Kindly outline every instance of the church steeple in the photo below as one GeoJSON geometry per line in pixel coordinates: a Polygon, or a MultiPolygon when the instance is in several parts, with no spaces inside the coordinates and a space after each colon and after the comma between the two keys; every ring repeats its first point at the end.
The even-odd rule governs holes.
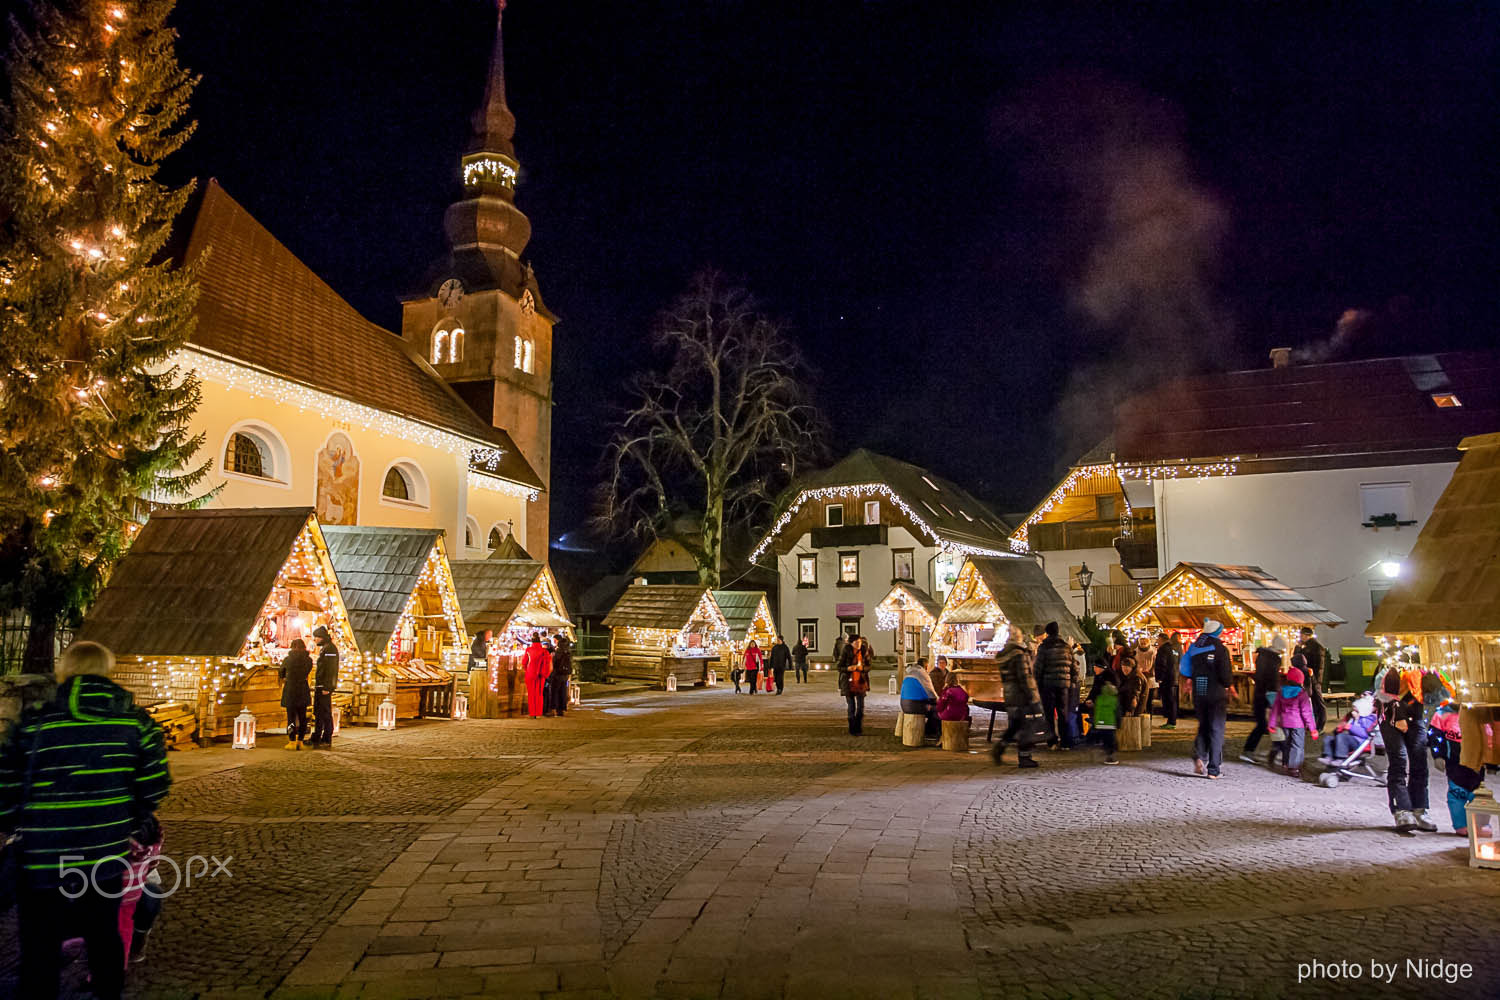
{"type": "Polygon", "coordinates": [[[472,257],[489,279],[484,283],[519,293],[519,258],[531,236],[529,219],[514,205],[514,192],[519,166],[512,143],[516,121],[506,102],[502,29],[505,0],[497,0],[496,36],[483,101],[472,117],[472,136],[467,152],[460,158],[464,197],[450,206],[445,216],[445,229],[454,258],[472,257]]]}

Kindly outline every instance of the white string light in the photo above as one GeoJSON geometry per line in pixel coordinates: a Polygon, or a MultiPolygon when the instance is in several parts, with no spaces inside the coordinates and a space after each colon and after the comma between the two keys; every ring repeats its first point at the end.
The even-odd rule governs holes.
{"type": "Polygon", "coordinates": [[[486,180],[497,181],[507,187],[513,187],[517,176],[516,168],[504,160],[496,157],[485,156],[464,162],[462,167],[464,186],[473,186],[486,180]]]}

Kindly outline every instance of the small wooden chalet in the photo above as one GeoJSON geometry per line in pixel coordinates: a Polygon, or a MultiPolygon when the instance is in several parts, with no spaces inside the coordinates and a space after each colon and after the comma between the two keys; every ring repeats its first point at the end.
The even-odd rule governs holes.
{"type": "MultiPolygon", "coordinates": [[[[1345,620],[1276,579],[1259,567],[1182,562],[1120,616],[1113,626],[1132,637],[1144,633],[1153,637],[1163,632],[1177,632],[1185,649],[1196,639],[1206,621],[1213,618],[1225,626],[1220,638],[1234,655],[1236,673],[1252,678],[1254,648],[1269,644],[1277,634],[1286,639],[1288,651],[1296,647],[1301,627],[1338,626],[1345,620]]],[[[1229,707],[1236,711],[1250,710],[1253,684],[1238,683],[1229,707]]]]}
{"type": "Polygon", "coordinates": [[[300,637],[314,654],[313,629],[325,625],[341,655],[340,691],[351,691],[361,672],[358,644],[347,616],[323,534],[310,507],[161,511],[153,514],[119,563],[76,637],[110,647],[119,660],[115,680],[132,691],[141,706],[180,701],[193,711],[200,740],[231,734],[234,717],[248,707],[263,730],[284,725],[276,666],[288,653],[291,641],[300,637]]]}
{"type": "Polygon", "coordinates": [[[665,689],[668,677],[674,677],[676,688],[707,683],[707,671],[718,664],[720,651],[730,638],[729,626],[710,589],[695,585],[657,585],[633,584],[626,591],[603,621],[611,630],[610,674],[614,678],[644,680],[665,689]]]}
{"type": "Polygon", "coordinates": [[[377,704],[388,694],[396,705],[396,717],[451,716],[455,668],[462,668],[468,654],[468,637],[453,583],[440,529],[326,525],[322,530],[365,668],[365,680],[356,699],[356,714],[373,720],[377,704]]]}
{"type": "Polygon", "coordinates": [[[729,640],[720,651],[728,664],[742,656],[752,640],[768,655],[777,633],[766,593],[762,591],[746,591],[714,590],[713,596],[723,615],[729,631],[729,640]]]}
{"type": "Polygon", "coordinates": [[[1036,629],[1056,621],[1062,636],[1084,643],[1088,640],[1072,614],[1039,565],[1029,555],[967,556],[933,626],[931,643],[933,654],[946,657],[951,668],[960,671],[960,681],[974,700],[997,702],[1002,699],[999,672],[994,657],[1004,645],[1009,624],[1019,627],[1029,641],[1036,629]]]}
{"type": "MultiPolygon", "coordinates": [[[[1479,738],[1479,726],[1500,722],[1500,432],[1468,437],[1461,442],[1462,459],[1405,562],[1395,584],[1376,609],[1367,631],[1382,640],[1388,652],[1414,649],[1422,663],[1443,671],[1460,701],[1466,763],[1473,767],[1487,741],[1479,738]]],[[[1492,753],[1487,763],[1500,763],[1492,753]]]]}
{"type": "Polygon", "coordinates": [[[530,558],[509,536],[492,557],[484,560],[455,561],[451,565],[458,600],[471,636],[491,631],[488,664],[482,668],[464,662],[468,673],[469,716],[476,718],[501,718],[521,713],[526,688],[521,670],[522,655],[533,633],[549,638],[560,634],[574,640],[573,628],[556,581],[549,567],[530,558]]]}
{"type": "Polygon", "coordinates": [[[940,604],[924,591],[910,583],[897,583],[876,607],[877,624],[880,630],[894,632],[896,636],[895,644],[898,666],[902,667],[922,655],[922,633],[931,631],[942,609],[940,604]]]}

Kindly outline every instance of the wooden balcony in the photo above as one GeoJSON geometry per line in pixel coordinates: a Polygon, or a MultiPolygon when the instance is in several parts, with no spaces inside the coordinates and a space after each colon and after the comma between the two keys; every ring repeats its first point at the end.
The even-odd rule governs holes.
{"type": "Polygon", "coordinates": [[[1125,611],[1135,604],[1142,594],[1143,589],[1135,584],[1106,584],[1091,587],[1088,593],[1088,603],[1090,612],[1096,614],[1116,615],[1125,611]]]}

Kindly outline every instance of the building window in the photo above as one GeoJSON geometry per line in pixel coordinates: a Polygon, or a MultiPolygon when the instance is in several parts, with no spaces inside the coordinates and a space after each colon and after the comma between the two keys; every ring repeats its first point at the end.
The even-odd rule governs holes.
{"type": "Polygon", "coordinates": [[[1070,565],[1068,568],[1068,578],[1070,591],[1081,593],[1083,589],[1079,581],[1079,574],[1082,570],[1082,564],[1070,565]]]}
{"type": "Polygon", "coordinates": [[[477,547],[477,539],[479,535],[479,530],[478,523],[471,517],[466,517],[464,528],[464,542],[466,547],[471,549],[477,547]]]}
{"type": "Polygon", "coordinates": [[[924,475],[921,478],[932,490],[940,492],[940,487],[928,477],[924,475]]]}
{"type": "Polygon", "coordinates": [[[858,617],[840,617],[840,629],[846,637],[852,637],[860,634],[860,627],[862,619],[858,617]]]}
{"type": "Polygon", "coordinates": [[[1378,608],[1385,597],[1389,592],[1390,586],[1371,585],[1369,590],[1370,598],[1370,615],[1373,618],[1378,608]]]}
{"type": "Polygon", "coordinates": [[[1435,405],[1439,408],[1452,408],[1461,407],[1462,403],[1457,395],[1453,393],[1433,393],[1431,397],[1435,405]]]}
{"type": "Polygon", "coordinates": [[[465,332],[462,328],[456,328],[451,331],[450,337],[448,359],[450,363],[456,363],[462,360],[465,332]]]}
{"type": "Polygon", "coordinates": [[[1095,496],[1096,519],[1102,521],[1109,521],[1117,518],[1117,498],[1109,495],[1095,496]]]}
{"type": "Polygon", "coordinates": [[[853,586],[859,584],[859,557],[857,552],[840,552],[839,557],[839,586],[853,586]]]}
{"type": "Polygon", "coordinates": [[[818,623],[816,619],[798,619],[798,635],[800,640],[805,640],[809,651],[815,651],[817,647],[818,623]]]}
{"type": "Polygon", "coordinates": [[[893,580],[914,581],[914,551],[909,549],[893,550],[892,554],[893,560],[893,580]]]}
{"type": "Polygon", "coordinates": [[[828,527],[840,527],[844,525],[844,510],[842,504],[828,504],[825,509],[825,525],[828,527]]]}
{"type": "Polygon", "coordinates": [[[491,527],[488,535],[487,548],[491,551],[498,549],[503,542],[504,537],[498,525],[491,527]]]}
{"type": "Polygon", "coordinates": [[[864,523],[867,525],[878,525],[880,522],[880,503],[876,500],[864,501],[864,523]]]}
{"type": "Polygon", "coordinates": [[[260,478],[272,478],[272,464],[268,448],[264,449],[262,444],[248,433],[238,432],[231,435],[224,457],[224,470],[242,475],[260,478]]]}
{"type": "Polygon", "coordinates": [[[382,501],[397,505],[427,507],[429,497],[426,479],[418,466],[409,460],[402,460],[394,463],[388,468],[382,482],[382,501]]]}
{"type": "Polygon", "coordinates": [[[817,587],[816,554],[803,554],[798,556],[798,587],[817,587]]]}
{"type": "Polygon", "coordinates": [[[1363,525],[1370,527],[1394,527],[1415,524],[1415,508],[1412,483],[1408,482],[1360,484],[1362,519],[1363,525]]]}
{"type": "Polygon", "coordinates": [[[534,341],[516,335],[514,343],[514,367],[518,370],[528,374],[534,374],[534,341]]]}
{"type": "Polygon", "coordinates": [[[440,364],[446,361],[448,337],[448,331],[440,329],[434,333],[432,341],[431,360],[432,364],[440,364]]]}

